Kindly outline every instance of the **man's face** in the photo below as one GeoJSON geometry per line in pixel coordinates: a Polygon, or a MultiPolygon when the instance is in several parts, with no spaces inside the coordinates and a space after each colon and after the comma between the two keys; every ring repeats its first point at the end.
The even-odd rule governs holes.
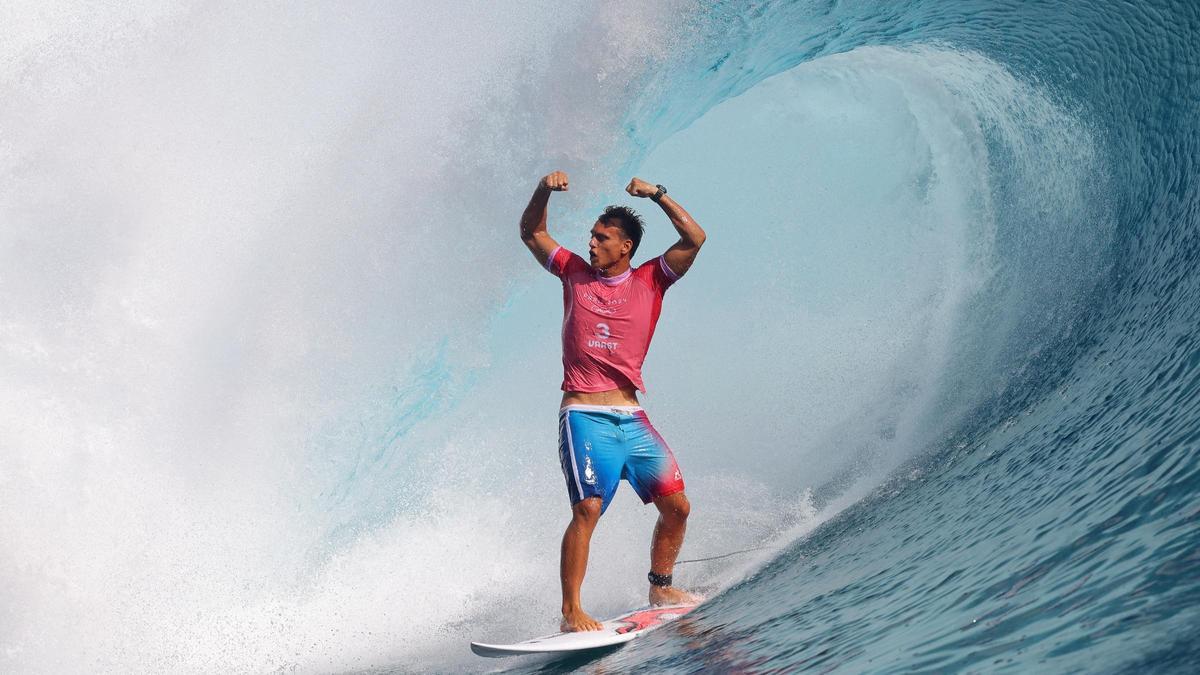
{"type": "Polygon", "coordinates": [[[617,263],[623,258],[628,258],[633,244],[632,240],[627,238],[621,228],[615,225],[609,225],[599,219],[591,230],[591,237],[589,243],[590,262],[593,268],[600,270],[605,270],[617,263]]]}

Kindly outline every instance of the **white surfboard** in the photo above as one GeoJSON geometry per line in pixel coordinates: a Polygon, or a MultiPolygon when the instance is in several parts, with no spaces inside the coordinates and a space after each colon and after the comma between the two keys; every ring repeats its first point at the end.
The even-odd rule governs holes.
{"type": "Polygon", "coordinates": [[[570,653],[623,644],[671,621],[682,616],[695,607],[694,605],[645,608],[602,622],[603,630],[595,631],[561,632],[512,644],[489,644],[472,641],[471,648],[475,654],[485,657],[502,657],[542,653],[570,653]]]}

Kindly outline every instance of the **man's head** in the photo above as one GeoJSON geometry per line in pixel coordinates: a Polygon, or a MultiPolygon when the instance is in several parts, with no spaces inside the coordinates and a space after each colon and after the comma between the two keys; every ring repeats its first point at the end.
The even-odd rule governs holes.
{"type": "Polygon", "coordinates": [[[592,228],[589,244],[590,261],[593,268],[601,270],[608,269],[624,260],[627,264],[632,257],[640,243],[644,229],[641,217],[628,206],[608,206],[592,228]]]}

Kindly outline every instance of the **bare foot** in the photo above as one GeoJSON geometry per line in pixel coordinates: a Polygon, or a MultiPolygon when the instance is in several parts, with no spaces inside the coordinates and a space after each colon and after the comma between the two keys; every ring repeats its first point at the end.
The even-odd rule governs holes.
{"type": "Polygon", "coordinates": [[[652,584],[649,591],[649,603],[653,606],[678,605],[692,605],[700,603],[703,599],[701,596],[671,586],[667,587],[653,586],[652,584]]]}
{"type": "Polygon", "coordinates": [[[603,626],[580,608],[563,611],[563,618],[560,624],[560,629],[564,632],[593,631],[603,630],[603,626]]]}

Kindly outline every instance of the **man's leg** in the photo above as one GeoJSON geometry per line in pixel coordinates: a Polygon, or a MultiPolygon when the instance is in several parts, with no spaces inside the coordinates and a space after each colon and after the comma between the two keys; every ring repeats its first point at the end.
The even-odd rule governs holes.
{"type": "MultiPolygon", "coordinates": [[[[686,523],[690,510],[690,503],[682,491],[653,500],[660,514],[655,527],[651,547],[651,572],[661,577],[668,577],[672,575],[675,562],[682,545],[686,529],[686,523]]],[[[698,602],[698,597],[669,585],[663,586],[651,584],[649,592],[649,601],[651,605],[663,605],[688,604],[698,602]]]]}
{"type": "Polygon", "coordinates": [[[601,514],[602,499],[598,497],[591,497],[575,503],[572,508],[572,519],[563,536],[560,563],[560,573],[562,588],[562,618],[561,629],[567,631],[601,630],[601,624],[583,611],[580,599],[580,591],[587,567],[590,539],[601,514]]]}

